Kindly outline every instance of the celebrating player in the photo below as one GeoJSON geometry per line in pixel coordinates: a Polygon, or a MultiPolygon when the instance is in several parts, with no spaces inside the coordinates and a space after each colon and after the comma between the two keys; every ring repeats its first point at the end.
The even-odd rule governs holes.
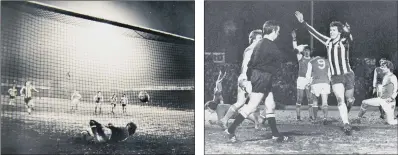
{"type": "Polygon", "coordinates": [[[348,24],[344,25],[338,21],[334,21],[330,23],[330,37],[324,36],[318,32],[304,21],[303,14],[297,11],[296,10],[295,14],[299,22],[302,23],[312,36],[313,36],[327,47],[328,60],[329,60],[331,72],[331,78],[332,88],[338,102],[338,107],[342,120],[344,124],[344,130],[345,134],[350,135],[352,130],[349,122],[348,115],[349,110],[350,112],[351,107],[355,100],[354,95],[355,75],[353,71],[350,66],[349,59],[350,48],[352,44],[352,35],[348,33],[350,33],[350,28],[348,24]]]}
{"type": "MultiPolygon", "coordinates": [[[[379,62],[380,67],[375,68],[374,72],[373,83],[373,95],[376,97],[380,97],[382,85],[382,81],[384,74],[382,68],[381,70],[381,66],[384,66],[385,64],[386,59],[385,58],[381,58],[379,62]]],[[[380,114],[381,112],[380,118],[384,119],[385,112],[383,110],[381,106],[379,106],[380,114]]]]}
{"type": "Polygon", "coordinates": [[[300,111],[303,99],[304,93],[306,94],[309,105],[309,112],[310,120],[314,118],[311,105],[311,97],[310,88],[306,86],[308,86],[309,82],[306,78],[306,74],[308,63],[311,59],[311,50],[308,45],[303,45],[297,46],[296,36],[296,32],[294,30],[292,33],[293,42],[293,46],[294,50],[297,54],[298,64],[299,62],[299,68],[297,82],[297,99],[296,106],[297,120],[301,121],[300,111]]]}
{"type": "MultiPolygon", "coordinates": [[[[262,38],[262,31],[260,30],[253,30],[249,35],[249,43],[250,45],[246,48],[244,52],[241,73],[238,79],[238,84],[237,99],[236,103],[232,105],[228,105],[228,110],[225,115],[224,110],[219,110],[217,112],[218,116],[223,116],[220,120],[218,124],[222,126],[222,128],[226,129],[228,121],[231,117],[235,115],[238,110],[243,107],[247,99],[248,93],[250,93],[252,88],[251,85],[250,81],[247,81],[247,74],[246,76],[247,69],[247,65],[250,59],[253,52],[253,50],[255,46],[262,38]],[[221,113],[223,114],[219,114],[219,111],[221,113]]],[[[258,129],[259,127],[258,121],[254,115],[252,114],[251,114],[247,117],[255,122],[255,128],[258,129]]],[[[217,107],[217,109],[223,109],[224,105],[223,107],[217,107]]]]}
{"type": "Polygon", "coordinates": [[[101,105],[103,101],[103,97],[100,90],[99,92],[98,90],[97,95],[94,96],[95,104],[96,102],[95,110],[95,114],[97,114],[97,109],[99,106],[99,113],[101,113],[101,105]]]}
{"type": "Polygon", "coordinates": [[[17,85],[13,84],[12,89],[11,87],[8,91],[10,99],[9,101],[9,105],[15,105],[16,100],[15,100],[17,95],[17,91],[16,86],[17,85]]]}
{"type": "Polygon", "coordinates": [[[73,95],[72,93],[71,97],[72,106],[71,104],[71,109],[72,111],[74,106],[75,106],[75,110],[77,110],[78,105],[80,101],[80,100],[82,97],[77,90],[74,90],[73,95]]]}
{"type": "Polygon", "coordinates": [[[128,99],[126,95],[127,94],[123,94],[122,98],[121,96],[121,101],[120,101],[122,105],[123,113],[127,112],[126,111],[126,106],[128,103],[128,99]]]}
{"type": "Polygon", "coordinates": [[[36,92],[39,92],[33,85],[31,81],[27,81],[25,85],[25,86],[22,87],[20,91],[21,96],[25,97],[24,98],[25,106],[28,110],[28,113],[31,114],[31,112],[34,108],[34,102],[32,100],[33,96],[32,94],[32,90],[36,92]]]}
{"type": "Polygon", "coordinates": [[[111,98],[110,99],[112,107],[111,111],[112,113],[113,115],[114,113],[114,109],[116,106],[117,101],[117,97],[116,94],[113,94],[111,98]]]}
{"type": "Polygon", "coordinates": [[[323,58],[319,56],[316,56],[308,62],[308,64],[306,76],[307,80],[310,81],[311,87],[311,92],[313,96],[312,99],[312,103],[314,120],[315,122],[317,118],[318,108],[318,97],[321,96],[322,102],[322,108],[324,116],[323,120],[323,124],[325,125],[327,124],[328,106],[328,96],[330,93],[330,82],[331,76],[330,69],[330,65],[327,59],[323,58]]]}
{"type": "Polygon", "coordinates": [[[358,114],[358,118],[357,120],[360,124],[360,119],[362,118],[365,113],[368,106],[381,106],[383,109],[386,115],[386,122],[391,125],[395,125],[398,123],[396,118],[395,120],[394,118],[395,102],[396,95],[397,97],[398,86],[397,77],[391,72],[395,69],[392,62],[387,60],[384,65],[380,67],[380,68],[384,74],[383,81],[382,79],[381,93],[379,97],[363,100],[362,103],[360,111],[358,114]]]}
{"type": "Polygon", "coordinates": [[[266,118],[270,126],[272,133],[272,138],[280,142],[289,140],[289,138],[280,134],[276,126],[275,113],[275,103],[273,99],[272,91],[273,77],[281,65],[282,59],[282,54],[279,50],[276,45],[273,41],[279,36],[280,26],[276,21],[271,20],[264,23],[263,28],[263,38],[255,47],[252,55],[250,60],[248,64],[248,81],[251,81],[252,87],[252,92],[250,95],[248,104],[242,108],[240,112],[236,117],[233,123],[225,132],[227,133],[231,142],[236,142],[235,129],[242,123],[245,118],[255,111],[260,103],[264,96],[269,96],[269,101],[265,101],[265,110],[259,116],[263,118],[262,122],[266,118]]]}

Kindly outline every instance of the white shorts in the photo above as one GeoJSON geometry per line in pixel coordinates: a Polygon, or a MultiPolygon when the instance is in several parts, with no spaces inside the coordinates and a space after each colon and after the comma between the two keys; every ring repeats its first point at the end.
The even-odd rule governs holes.
{"type": "Polygon", "coordinates": [[[298,77],[297,80],[297,89],[304,90],[306,86],[309,82],[308,79],[307,79],[304,77],[298,77]]]}
{"type": "Polygon", "coordinates": [[[327,95],[331,93],[330,83],[329,85],[329,83],[319,83],[311,85],[311,93],[313,94],[317,97],[318,97],[322,94],[323,95],[327,95]]]}
{"type": "Polygon", "coordinates": [[[237,98],[237,100],[235,104],[234,105],[235,107],[240,108],[246,103],[247,97],[252,91],[252,85],[250,81],[245,81],[240,84],[240,85],[244,85],[245,87],[245,89],[244,89],[238,85],[237,98]],[[249,94],[246,94],[247,93],[249,94]]]}

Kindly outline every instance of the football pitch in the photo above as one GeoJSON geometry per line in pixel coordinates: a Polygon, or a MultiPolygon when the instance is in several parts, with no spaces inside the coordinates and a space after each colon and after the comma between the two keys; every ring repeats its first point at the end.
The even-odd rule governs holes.
{"type": "Polygon", "coordinates": [[[70,100],[51,98],[34,98],[35,105],[34,110],[31,115],[28,114],[21,97],[18,97],[16,105],[8,105],[8,97],[2,95],[1,134],[1,152],[7,154],[98,154],[156,154],[160,153],[173,154],[194,154],[194,110],[173,110],[162,107],[157,107],[149,105],[137,105],[131,104],[127,106],[127,113],[122,114],[122,108],[119,103],[115,109],[115,114],[111,114],[111,107],[110,103],[102,103],[102,114],[94,114],[95,103],[81,102],[78,106],[78,110],[71,111],[70,100]],[[124,142],[113,144],[93,144],[79,143],[74,141],[74,137],[84,129],[88,129],[88,123],[91,118],[103,124],[113,123],[116,126],[124,126],[129,122],[134,122],[138,127],[134,135],[124,142]]]}
{"type": "MultiPolygon", "coordinates": [[[[288,110],[277,110],[276,114],[279,131],[284,134],[293,137],[293,141],[285,143],[276,143],[271,138],[271,131],[268,127],[266,131],[254,130],[254,124],[246,120],[237,130],[236,134],[239,142],[235,143],[229,143],[227,136],[219,126],[209,124],[207,120],[216,120],[216,114],[206,114],[205,131],[205,154],[398,154],[398,130],[397,126],[392,126],[385,124],[383,120],[379,118],[380,114],[377,108],[369,109],[362,120],[361,124],[352,124],[354,133],[350,136],[346,136],[343,132],[338,109],[330,107],[328,120],[332,122],[327,125],[323,125],[320,121],[314,124],[309,121],[307,110],[302,110],[303,121],[299,122],[296,121],[296,113],[294,109],[288,110]]],[[[350,121],[356,117],[360,107],[354,107],[349,115],[350,121]]],[[[319,111],[318,116],[323,117],[323,113],[319,111]]],[[[229,120],[230,124],[234,120],[229,120]]]]}

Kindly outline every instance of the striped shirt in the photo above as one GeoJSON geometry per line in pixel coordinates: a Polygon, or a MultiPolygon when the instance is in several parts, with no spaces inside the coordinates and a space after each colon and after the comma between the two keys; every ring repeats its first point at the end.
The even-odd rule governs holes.
{"type": "Polygon", "coordinates": [[[341,75],[352,72],[354,71],[351,68],[349,60],[350,48],[350,42],[352,42],[352,38],[342,38],[336,42],[334,44],[332,40],[332,39],[321,34],[312,27],[306,23],[304,22],[303,22],[310,34],[320,41],[326,46],[327,50],[327,54],[330,65],[331,75],[341,75]]]}

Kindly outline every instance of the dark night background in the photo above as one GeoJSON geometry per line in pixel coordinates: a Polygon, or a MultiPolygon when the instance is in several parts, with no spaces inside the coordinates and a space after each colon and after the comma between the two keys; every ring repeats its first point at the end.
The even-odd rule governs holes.
{"type": "MultiPolygon", "coordinates": [[[[291,60],[295,60],[295,56],[292,52],[292,45],[290,32],[295,28],[299,29],[298,36],[299,44],[310,44],[310,34],[300,26],[294,14],[295,10],[302,12],[306,21],[310,22],[310,14],[311,2],[290,2],[205,2],[205,52],[226,52],[226,62],[231,63],[241,62],[243,50],[248,46],[248,33],[254,29],[260,29],[265,21],[272,19],[279,21],[282,25],[280,35],[277,41],[278,47],[289,55],[291,60]]],[[[348,22],[351,26],[351,30],[355,41],[354,50],[351,54],[352,58],[365,57],[373,57],[377,59],[381,57],[386,57],[392,60],[397,64],[397,2],[320,2],[314,2],[314,28],[323,34],[329,36],[329,25],[331,21],[338,20],[344,22],[348,22]]],[[[324,53],[326,50],[324,46],[314,38],[314,45],[315,51],[324,53]]]]}

